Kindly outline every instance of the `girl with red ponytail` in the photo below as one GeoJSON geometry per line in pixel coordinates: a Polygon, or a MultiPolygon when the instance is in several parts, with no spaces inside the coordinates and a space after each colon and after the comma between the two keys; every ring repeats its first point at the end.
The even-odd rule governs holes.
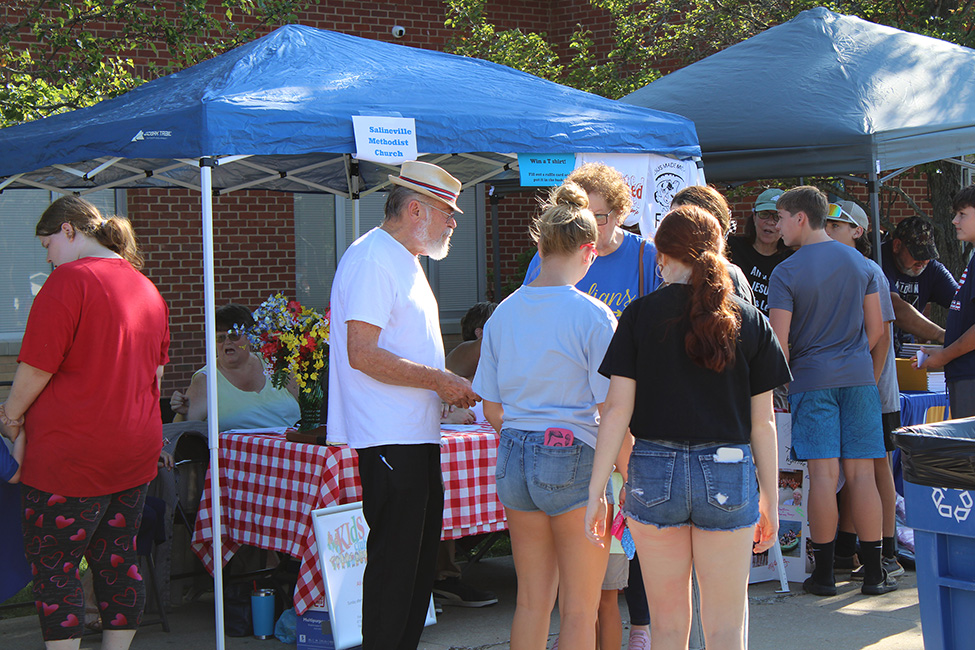
{"type": "Polygon", "coordinates": [[[651,617],[653,650],[687,648],[691,617],[691,570],[696,569],[701,590],[702,620],[708,650],[743,650],[748,575],[751,555],[771,548],[777,532],[777,452],[771,389],[791,380],[786,360],[766,318],[757,309],[734,296],[723,255],[724,238],[717,219],[697,206],[682,206],[665,215],[655,236],[659,272],[665,284],[656,291],[628,304],[599,371],[611,380],[601,417],[586,515],[587,533],[595,544],[601,544],[606,510],[605,485],[628,428],[636,440],[629,462],[623,510],[641,560],[651,617]]]}

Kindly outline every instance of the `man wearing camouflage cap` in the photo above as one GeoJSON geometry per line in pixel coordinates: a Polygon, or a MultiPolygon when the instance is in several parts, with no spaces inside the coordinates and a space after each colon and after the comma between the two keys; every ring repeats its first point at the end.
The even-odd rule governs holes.
{"type": "Polygon", "coordinates": [[[947,308],[959,286],[951,274],[937,259],[938,253],[934,240],[933,226],[929,220],[913,216],[898,223],[890,241],[882,246],[882,267],[891,287],[895,316],[895,341],[896,349],[912,335],[919,341],[944,342],[944,330],[921,314],[929,302],[934,302],[947,308]]]}

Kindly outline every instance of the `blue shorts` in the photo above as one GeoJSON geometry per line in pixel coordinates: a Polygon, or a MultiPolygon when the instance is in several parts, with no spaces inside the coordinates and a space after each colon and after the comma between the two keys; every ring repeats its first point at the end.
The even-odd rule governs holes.
{"type": "MultiPolygon", "coordinates": [[[[594,449],[576,439],[570,447],[553,447],[544,445],[544,431],[526,431],[507,428],[501,432],[495,476],[498,498],[506,508],[521,511],[542,511],[551,517],[587,505],[589,484],[593,467],[594,449]]],[[[609,483],[607,487],[608,502],[613,502],[609,483]]]]}
{"type": "Polygon", "coordinates": [[[714,443],[693,444],[637,439],[631,455],[623,509],[624,515],[640,523],[666,528],[692,525],[700,530],[729,531],[754,526],[759,520],[757,476],[750,448],[748,444],[714,443]],[[734,462],[717,462],[714,458],[717,449],[723,447],[742,449],[742,458],[734,462]]]}
{"type": "Polygon", "coordinates": [[[838,458],[843,459],[872,459],[885,457],[885,453],[880,399],[876,384],[808,391],[790,395],[792,453],[795,459],[802,460],[838,458]]]}

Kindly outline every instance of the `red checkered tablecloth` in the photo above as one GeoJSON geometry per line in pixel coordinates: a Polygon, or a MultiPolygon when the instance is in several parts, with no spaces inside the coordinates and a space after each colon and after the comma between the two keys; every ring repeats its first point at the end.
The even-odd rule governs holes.
{"type": "MultiPolygon", "coordinates": [[[[288,442],[282,434],[221,434],[220,458],[223,564],[227,563],[242,544],[282,552],[298,559],[301,564],[294,597],[296,610],[300,615],[325,594],[311,514],[314,509],[361,501],[356,452],[345,446],[323,446],[288,442]]],[[[480,427],[461,427],[465,431],[442,431],[441,457],[445,494],[443,539],[454,539],[473,534],[498,531],[506,528],[503,508],[497,498],[494,478],[498,441],[498,435],[486,424],[480,427]]],[[[210,572],[214,571],[211,476],[208,471],[192,540],[192,548],[210,572]]]]}

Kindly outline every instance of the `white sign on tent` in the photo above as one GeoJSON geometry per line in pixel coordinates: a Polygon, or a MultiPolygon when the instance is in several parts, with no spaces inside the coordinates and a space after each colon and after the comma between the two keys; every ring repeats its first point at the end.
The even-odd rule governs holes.
{"type": "Polygon", "coordinates": [[[371,116],[352,116],[356,147],[356,159],[397,165],[407,161],[416,160],[418,156],[416,127],[414,118],[371,116]]]}

